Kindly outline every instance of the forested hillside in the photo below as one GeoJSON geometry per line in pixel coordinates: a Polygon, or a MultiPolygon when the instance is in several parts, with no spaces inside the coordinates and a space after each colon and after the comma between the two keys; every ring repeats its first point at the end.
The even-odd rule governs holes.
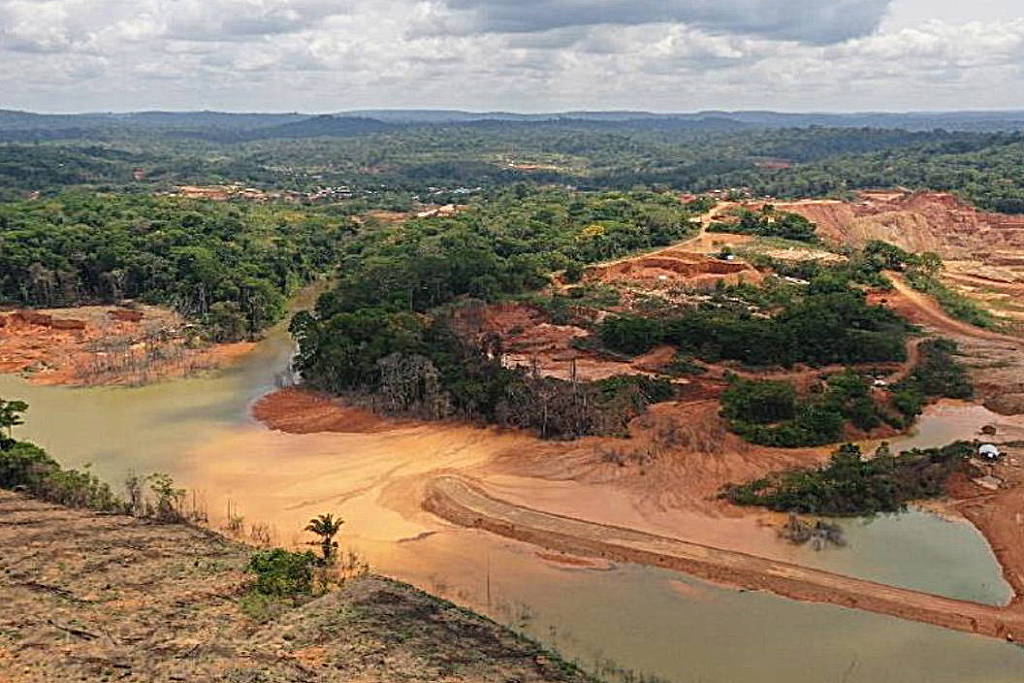
{"type": "Polygon", "coordinates": [[[171,306],[194,320],[207,324],[212,337],[223,340],[251,337],[283,315],[286,295],[318,275],[329,272],[339,259],[342,246],[356,229],[349,219],[310,211],[298,212],[285,207],[219,203],[167,197],[72,193],[49,200],[0,204],[0,302],[43,307],[63,306],[134,299],[171,306]]]}
{"type": "Polygon", "coordinates": [[[953,191],[984,208],[1003,213],[1024,213],[1024,135],[1017,133],[919,144],[855,155],[845,154],[790,168],[767,172],[748,169],[706,179],[700,186],[710,189],[719,186],[747,186],[755,193],[786,197],[833,195],[856,189],[902,187],[917,190],[953,191]]]}
{"type": "Polygon", "coordinates": [[[330,391],[363,397],[386,411],[437,418],[455,415],[538,429],[545,436],[577,436],[586,433],[621,433],[626,421],[649,402],[667,398],[671,392],[663,382],[626,377],[581,387],[554,379],[533,377],[500,365],[498,348],[471,344],[457,334],[454,311],[443,307],[465,297],[488,300],[535,290],[546,284],[552,271],[669,243],[691,232],[691,211],[672,197],[643,192],[589,194],[560,191],[532,191],[519,186],[454,218],[410,221],[391,230],[367,235],[342,265],[338,287],[321,298],[313,314],[300,313],[291,325],[301,348],[295,364],[309,384],[330,391]]]}
{"type": "Polygon", "coordinates": [[[131,126],[82,129],[57,127],[51,136],[29,143],[24,128],[0,129],[0,175],[0,198],[20,198],[33,191],[49,193],[76,186],[137,192],[169,188],[177,184],[239,183],[265,189],[310,192],[323,188],[344,188],[328,197],[343,197],[357,207],[406,208],[418,197],[454,197],[449,193],[503,188],[516,183],[569,185],[586,189],[663,188],[697,192],[722,188],[745,188],[753,193],[785,197],[839,194],[862,187],[900,187],[955,191],[989,209],[1013,212],[1023,211],[1024,181],[1019,160],[1024,149],[1021,133],[838,127],[781,128],[752,120],[742,124],[712,125],[718,118],[706,117],[699,126],[689,119],[614,119],[469,120],[434,123],[387,123],[364,117],[247,118],[232,126],[211,114],[188,126],[186,115],[152,115],[131,126]]]}

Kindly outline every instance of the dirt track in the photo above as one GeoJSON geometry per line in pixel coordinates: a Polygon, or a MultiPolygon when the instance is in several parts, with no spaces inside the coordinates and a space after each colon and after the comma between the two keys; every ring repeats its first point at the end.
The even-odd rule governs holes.
{"type": "Polygon", "coordinates": [[[946,314],[936,302],[926,295],[914,289],[910,285],[902,276],[892,272],[885,273],[893,283],[895,290],[913,306],[915,322],[934,328],[940,332],[991,341],[1006,342],[1019,345],[1021,340],[1011,336],[977,327],[955,319],[946,314]]]}
{"type": "Polygon", "coordinates": [[[480,528],[500,535],[563,552],[673,569],[713,581],[753,590],[765,590],[794,599],[840,605],[997,638],[1012,639],[1024,633],[1024,612],[1017,598],[1005,607],[984,605],[881,584],[746,554],[614,526],[603,525],[514,505],[495,499],[463,480],[452,476],[441,476],[429,483],[424,508],[458,525],[480,528]]]}

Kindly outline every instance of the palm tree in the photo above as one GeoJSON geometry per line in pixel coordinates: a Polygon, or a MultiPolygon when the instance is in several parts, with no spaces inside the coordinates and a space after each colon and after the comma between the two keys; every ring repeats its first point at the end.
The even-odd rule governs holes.
{"type": "Polygon", "coordinates": [[[335,519],[332,514],[322,514],[315,518],[311,519],[305,530],[310,532],[320,537],[319,544],[323,554],[324,562],[329,563],[332,561],[334,552],[338,544],[333,539],[339,532],[344,522],[341,518],[335,519]]]}

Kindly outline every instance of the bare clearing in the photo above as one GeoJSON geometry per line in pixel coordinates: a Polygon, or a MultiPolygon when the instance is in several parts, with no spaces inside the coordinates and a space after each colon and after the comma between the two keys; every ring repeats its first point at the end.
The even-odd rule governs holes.
{"type": "Polygon", "coordinates": [[[812,200],[777,204],[777,208],[800,214],[817,224],[819,234],[829,241],[859,247],[871,240],[883,240],[914,252],[932,251],[939,254],[946,263],[945,281],[959,291],[989,304],[994,313],[1016,324],[1024,321],[1024,217],[980,211],[947,193],[927,192],[892,192],[862,192],[856,201],[812,200]]]}
{"type": "Polygon", "coordinates": [[[256,344],[248,342],[212,345],[199,342],[195,331],[176,313],[154,306],[139,306],[129,309],[107,306],[82,306],[82,307],[0,313],[0,372],[25,374],[33,383],[88,386],[116,384],[141,384],[161,379],[185,376],[221,366],[252,350],[256,344]]]}
{"type": "Polygon", "coordinates": [[[238,600],[249,578],[242,572],[251,549],[212,533],[185,526],[147,523],[133,518],[67,509],[0,491],[0,588],[4,597],[0,609],[0,680],[7,681],[509,681],[584,681],[589,679],[501,626],[397,582],[373,576],[348,582],[342,589],[288,611],[266,623],[253,622],[240,611],[238,600]]]}

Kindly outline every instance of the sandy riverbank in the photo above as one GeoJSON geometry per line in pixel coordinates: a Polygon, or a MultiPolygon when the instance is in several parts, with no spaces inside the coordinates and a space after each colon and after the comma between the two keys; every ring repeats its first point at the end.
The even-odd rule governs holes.
{"type": "MultiPolygon", "coordinates": [[[[436,439],[461,442],[459,463],[447,460],[435,466],[417,457],[416,470],[386,486],[379,503],[404,515],[415,515],[418,505],[451,523],[480,528],[564,554],[672,568],[721,583],[780,594],[794,599],[843,605],[995,637],[1024,632],[1024,609],[1018,596],[1005,608],[949,599],[800,566],[798,554],[775,536],[781,515],[731,506],[715,496],[724,483],[746,480],[776,470],[820,462],[828,457],[829,449],[782,450],[753,447],[724,430],[717,420],[716,401],[658,405],[631,425],[631,439],[586,438],[571,442],[545,442],[523,434],[448,423],[395,424],[301,389],[288,389],[263,397],[254,413],[272,428],[303,433],[322,431],[385,436],[396,452],[390,466],[405,460],[405,448],[436,439]],[[639,545],[624,548],[592,544],[619,532],[638,535],[639,545]],[[692,430],[669,445],[658,438],[672,423],[692,430]],[[567,520],[565,529],[546,528],[552,519],[567,520]],[[667,543],[676,550],[662,557],[657,550],[667,543]]],[[[1016,470],[1002,474],[1015,487],[993,496],[969,482],[961,481],[944,507],[949,514],[971,520],[989,541],[1016,596],[1024,595],[1024,487],[1016,486],[1016,470]]]]}
{"type": "Polygon", "coordinates": [[[1017,598],[1005,607],[984,605],[881,584],[729,550],[614,526],[597,524],[514,505],[492,498],[476,487],[456,477],[437,477],[430,483],[424,505],[426,509],[454,523],[487,531],[554,550],[610,560],[636,563],[676,570],[714,582],[754,590],[763,590],[798,600],[834,604],[931,624],[962,631],[1011,640],[1024,633],[1024,613],[1017,598]]]}

